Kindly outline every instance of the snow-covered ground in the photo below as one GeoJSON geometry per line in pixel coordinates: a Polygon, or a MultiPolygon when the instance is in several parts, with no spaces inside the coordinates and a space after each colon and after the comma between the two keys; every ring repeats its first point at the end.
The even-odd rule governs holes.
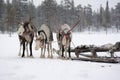
{"type": "MultiPolygon", "coordinates": [[[[34,58],[22,58],[18,56],[19,46],[19,41],[17,35],[18,34],[13,34],[12,37],[8,37],[10,36],[6,34],[0,34],[0,80],[120,80],[120,64],[100,63],[93,62],[77,61],[65,60],[57,59],[58,56],[55,53],[53,59],[46,59],[48,58],[43,59],[39,58],[40,54],[40,51],[36,51],[34,50],[35,42],[33,45],[33,52],[34,58]]],[[[83,45],[85,44],[90,45],[88,44],[102,45],[108,43],[116,44],[115,43],[115,42],[120,41],[120,33],[107,34],[101,33],[93,34],[95,33],[90,34],[86,33],[73,33],[72,47],[83,44],[83,45]],[[73,44],[74,42],[74,46],[73,44]]],[[[56,38],[55,41],[53,43],[53,48],[57,48],[56,38]]],[[[115,55],[120,55],[120,52],[119,52],[115,55]]]]}

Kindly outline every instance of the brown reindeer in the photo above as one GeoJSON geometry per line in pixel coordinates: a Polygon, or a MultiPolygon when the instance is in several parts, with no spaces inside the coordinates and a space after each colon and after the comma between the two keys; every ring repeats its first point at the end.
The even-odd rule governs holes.
{"type": "Polygon", "coordinates": [[[29,43],[30,57],[33,57],[32,52],[32,45],[35,31],[36,28],[30,23],[32,22],[26,22],[24,23],[19,23],[18,36],[19,37],[20,45],[19,56],[24,57],[25,55],[25,48],[27,52],[27,56],[29,56],[28,51],[28,45],[29,43]],[[21,56],[21,53],[21,46],[23,46],[23,52],[21,56]]]}

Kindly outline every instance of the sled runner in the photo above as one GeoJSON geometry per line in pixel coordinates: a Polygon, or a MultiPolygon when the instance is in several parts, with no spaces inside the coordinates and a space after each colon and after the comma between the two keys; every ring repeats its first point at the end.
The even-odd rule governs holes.
{"type": "Polygon", "coordinates": [[[77,60],[86,61],[97,62],[110,63],[119,63],[120,61],[117,59],[120,59],[120,58],[116,58],[106,57],[95,57],[97,58],[91,57],[80,57],[78,58],[72,58],[72,60],[77,60]]]}

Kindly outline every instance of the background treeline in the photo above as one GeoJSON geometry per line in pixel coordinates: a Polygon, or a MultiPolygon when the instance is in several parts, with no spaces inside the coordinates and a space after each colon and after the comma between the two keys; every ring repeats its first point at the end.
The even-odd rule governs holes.
{"type": "Polygon", "coordinates": [[[18,27],[18,22],[21,21],[28,21],[30,17],[31,18],[33,23],[37,28],[44,23],[50,26],[51,30],[56,31],[58,30],[60,25],[66,23],[70,25],[71,27],[79,20],[80,20],[80,24],[74,29],[74,31],[78,31],[80,32],[86,30],[90,31],[93,30],[97,31],[104,30],[107,32],[109,28],[113,28],[114,29],[118,32],[120,28],[120,3],[117,3],[115,7],[116,8],[109,8],[109,4],[108,0],[106,3],[106,7],[104,9],[101,4],[99,9],[96,9],[96,11],[92,10],[92,7],[89,3],[88,5],[83,7],[81,4],[80,4],[76,6],[75,7],[74,0],[61,0],[61,3],[57,4],[56,0],[46,0],[42,1],[41,5],[37,6],[37,7],[33,4],[33,0],[30,1],[26,0],[6,0],[6,3],[4,0],[0,0],[0,32],[5,33],[3,32],[7,32],[11,34],[12,32],[16,32],[18,27]]]}

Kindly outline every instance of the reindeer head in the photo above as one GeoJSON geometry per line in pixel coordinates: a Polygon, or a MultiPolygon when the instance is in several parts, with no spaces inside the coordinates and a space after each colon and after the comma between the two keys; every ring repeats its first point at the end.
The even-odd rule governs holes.
{"type": "Polygon", "coordinates": [[[35,49],[36,50],[37,50],[41,47],[44,47],[44,40],[43,42],[44,38],[43,35],[39,35],[36,37],[36,41],[35,44],[36,42],[35,49]]]}
{"type": "Polygon", "coordinates": [[[18,27],[18,35],[22,35],[25,30],[23,26],[23,22],[19,22],[18,25],[19,29],[18,27]]]}

